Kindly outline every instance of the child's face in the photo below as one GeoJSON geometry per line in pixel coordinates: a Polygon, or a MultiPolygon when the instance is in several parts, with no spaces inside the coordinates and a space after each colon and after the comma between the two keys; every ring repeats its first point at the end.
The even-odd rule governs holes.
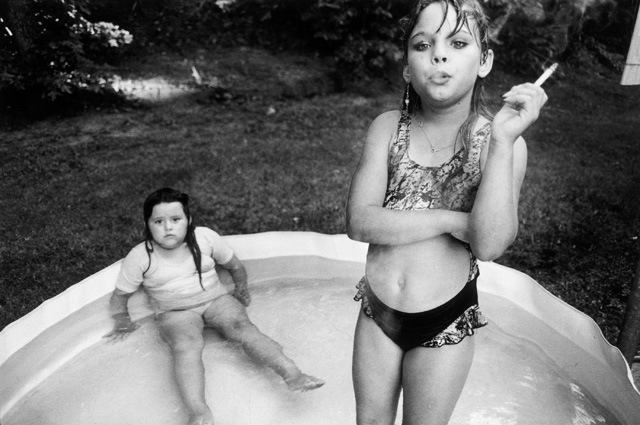
{"type": "Polygon", "coordinates": [[[471,18],[457,33],[452,33],[456,26],[456,13],[453,7],[448,8],[446,19],[444,14],[446,5],[443,1],[429,4],[420,14],[418,20],[409,37],[407,63],[404,69],[405,80],[410,81],[421,99],[423,105],[444,106],[451,106],[467,99],[470,102],[476,79],[487,75],[491,69],[492,57],[484,61],[481,60],[482,54],[477,38],[475,21],[471,18]]]}
{"type": "Polygon", "coordinates": [[[181,202],[173,202],[169,203],[161,203],[154,206],[150,217],[148,221],[148,226],[155,243],[161,247],[168,250],[174,249],[180,246],[184,243],[187,233],[189,223],[182,206],[181,202]]]}

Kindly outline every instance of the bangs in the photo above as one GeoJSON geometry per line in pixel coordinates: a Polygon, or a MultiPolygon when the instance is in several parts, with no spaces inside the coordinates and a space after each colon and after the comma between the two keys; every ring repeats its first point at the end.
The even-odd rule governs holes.
{"type": "Polygon", "coordinates": [[[449,36],[453,36],[466,28],[480,47],[483,52],[488,48],[488,20],[479,3],[474,1],[458,0],[424,0],[419,1],[414,11],[414,19],[402,22],[410,28],[414,27],[420,13],[427,7],[432,4],[438,3],[442,4],[444,14],[443,19],[438,29],[439,32],[446,22],[450,7],[454,10],[456,17],[456,23],[449,36]],[[471,27],[475,22],[475,29],[471,27]]]}

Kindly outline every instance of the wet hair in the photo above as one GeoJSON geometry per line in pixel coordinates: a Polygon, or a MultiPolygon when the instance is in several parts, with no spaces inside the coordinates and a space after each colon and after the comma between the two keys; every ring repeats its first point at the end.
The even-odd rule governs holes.
{"type": "MultiPolygon", "coordinates": [[[[469,30],[481,49],[481,60],[483,64],[487,59],[489,48],[489,38],[490,22],[482,6],[478,0],[418,0],[411,9],[409,14],[400,21],[402,32],[403,64],[406,65],[408,61],[409,45],[411,34],[417,23],[421,12],[430,5],[436,3],[442,4],[445,13],[440,28],[444,25],[450,8],[452,7],[456,15],[456,24],[451,34],[455,34],[464,28],[469,30]],[[470,21],[475,22],[475,31],[472,31],[470,21]]],[[[475,83],[472,95],[470,116],[460,129],[465,143],[470,135],[479,116],[493,117],[493,113],[491,112],[487,95],[484,89],[484,78],[478,77],[475,83]]],[[[420,98],[409,83],[409,106],[407,112],[411,114],[421,108],[420,98]]]]}
{"type": "Polygon", "coordinates": [[[201,266],[201,252],[196,240],[195,233],[195,225],[190,212],[189,205],[189,198],[187,194],[171,188],[166,187],[155,191],[147,196],[143,204],[143,214],[145,226],[144,233],[144,238],[145,248],[149,257],[149,264],[143,275],[148,271],[151,265],[151,253],[154,249],[152,242],[153,238],[149,226],[149,220],[153,212],[153,208],[157,205],[163,203],[167,203],[180,202],[184,213],[188,221],[187,231],[185,241],[194,260],[195,266],[199,276],[200,284],[203,290],[201,266]]]}

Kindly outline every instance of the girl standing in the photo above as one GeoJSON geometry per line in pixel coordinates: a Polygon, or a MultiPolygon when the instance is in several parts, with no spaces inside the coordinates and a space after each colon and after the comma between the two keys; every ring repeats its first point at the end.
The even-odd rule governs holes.
{"type": "Polygon", "coordinates": [[[504,95],[504,105],[491,121],[483,101],[482,82],[492,69],[493,53],[488,46],[488,21],[478,0],[420,0],[404,21],[405,26],[403,79],[407,82],[402,110],[383,113],[374,120],[368,131],[362,155],[353,178],[347,209],[347,232],[352,239],[369,243],[365,275],[358,285],[356,300],[363,300],[356,328],[353,357],[353,374],[358,424],[394,424],[401,389],[403,390],[403,424],[447,424],[462,390],[473,359],[475,329],[486,324],[479,309],[476,282],[479,273],[476,258],[489,261],[499,257],[515,239],[518,227],[517,206],[526,167],[526,145],[521,135],[536,119],[547,98],[543,90],[532,84],[517,85],[504,95]]]}
{"type": "Polygon", "coordinates": [[[163,188],[149,195],[144,203],[145,241],[133,248],[124,260],[110,302],[115,328],[105,337],[121,341],[138,327],[129,317],[127,305],[128,298],[141,287],[147,292],[153,306],[162,337],[171,349],[174,374],[179,391],[189,413],[189,425],[213,425],[213,417],[205,399],[204,365],[202,359],[203,341],[203,327],[213,327],[229,340],[240,343],[247,354],[257,361],[263,362],[278,373],[292,391],[304,391],[320,387],[325,383],[314,377],[303,374],[291,360],[283,354],[281,346],[258,330],[248,317],[245,308],[250,302],[246,269],[230,248],[217,233],[207,227],[195,227],[190,213],[187,195],[170,188],[163,188]],[[234,293],[228,294],[218,277],[215,268],[217,264],[228,270],[235,284],[234,293]]]}

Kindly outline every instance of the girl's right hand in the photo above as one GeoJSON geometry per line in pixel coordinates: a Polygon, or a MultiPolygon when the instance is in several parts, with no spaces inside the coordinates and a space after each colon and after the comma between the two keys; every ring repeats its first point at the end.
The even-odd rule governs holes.
{"type": "Polygon", "coordinates": [[[130,334],[140,327],[137,323],[132,321],[128,315],[117,314],[113,317],[115,322],[115,325],[112,331],[102,337],[107,339],[109,343],[113,343],[117,342],[122,341],[127,338],[130,334]]]}
{"type": "Polygon", "coordinates": [[[513,86],[508,92],[503,95],[504,102],[503,106],[493,119],[492,132],[492,140],[508,142],[513,143],[531,124],[537,120],[541,109],[546,102],[548,98],[544,90],[540,87],[530,83],[513,86]]]}

